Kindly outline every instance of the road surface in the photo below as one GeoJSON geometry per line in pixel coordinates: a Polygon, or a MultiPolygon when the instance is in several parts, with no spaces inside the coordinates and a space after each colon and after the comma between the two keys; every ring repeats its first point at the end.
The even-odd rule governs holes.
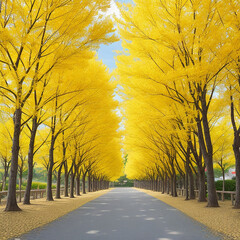
{"type": "Polygon", "coordinates": [[[34,230],[16,239],[27,240],[218,240],[223,238],[216,235],[199,223],[193,220],[174,208],[149,195],[131,188],[120,188],[115,189],[104,195],[86,204],[74,211],[43,227],[34,230]]]}

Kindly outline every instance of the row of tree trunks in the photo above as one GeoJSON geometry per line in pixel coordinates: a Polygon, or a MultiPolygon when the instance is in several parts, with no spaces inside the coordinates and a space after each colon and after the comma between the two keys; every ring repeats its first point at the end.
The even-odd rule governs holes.
{"type": "Polygon", "coordinates": [[[80,196],[80,178],[82,181],[82,194],[86,194],[86,175],[88,180],[87,183],[88,192],[92,192],[110,188],[109,187],[109,181],[105,181],[102,179],[92,176],[90,171],[88,170],[83,171],[82,169],[81,169],[73,162],[71,167],[68,172],[68,166],[67,162],[62,162],[59,166],[58,170],[57,179],[56,197],[54,197],[58,199],[61,198],[60,195],[61,175],[63,165],[65,168],[65,176],[64,181],[65,179],[64,186],[64,196],[68,198],[69,180],[69,174],[70,176],[70,198],[74,198],[74,191],[77,196],[80,196]],[[81,173],[83,173],[82,176],[82,180],[81,177],[81,173]]]}
{"type": "Polygon", "coordinates": [[[156,177],[156,179],[143,180],[139,181],[135,180],[134,183],[134,187],[139,188],[141,188],[149,190],[156,191],[160,192],[165,193],[165,192],[170,193],[170,191],[173,196],[176,196],[177,191],[176,190],[177,185],[175,176],[170,177],[166,176],[165,178],[156,177]]]}
{"type": "MultiPolygon", "coordinates": [[[[82,190],[83,194],[87,194],[86,189],[88,189],[88,192],[94,192],[106,189],[110,188],[109,187],[109,181],[106,181],[102,179],[98,179],[92,176],[87,176],[88,181],[82,177],[82,190]]],[[[76,174],[73,172],[73,168],[71,168],[70,172],[70,184],[68,180],[66,184],[65,182],[65,186],[68,186],[66,190],[64,187],[64,195],[65,197],[65,193],[69,191],[69,196],[66,196],[72,198],[76,197],[74,195],[78,196],[82,195],[80,193],[81,189],[80,180],[80,174],[76,174]]],[[[64,164],[62,163],[59,167],[57,175],[57,182],[55,199],[61,199],[61,174],[62,168],[64,164]]]]}
{"type": "Polygon", "coordinates": [[[6,185],[7,179],[7,178],[9,174],[10,164],[12,162],[7,160],[9,159],[5,158],[2,157],[2,164],[4,169],[3,172],[4,170],[2,181],[2,185],[0,187],[0,191],[4,191],[6,185]]]}
{"type": "Polygon", "coordinates": [[[154,191],[170,194],[174,197],[177,197],[177,187],[181,189],[188,189],[185,194],[186,200],[194,199],[196,198],[195,193],[195,183],[196,181],[197,188],[196,188],[199,192],[198,197],[198,201],[201,202],[206,202],[205,174],[204,169],[200,169],[199,173],[196,175],[193,174],[193,172],[188,164],[186,164],[186,169],[188,173],[182,176],[178,177],[178,181],[176,174],[172,174],[170,177],[165,174],[165,177],[156,176],[156,178],[154,178],[146,180],[135,180],[134,183],[134,187],[139,188],[141,188],[154,191]]]}
{"type": "MultiPolygon", "coordinates": [[[[59,164],[57,174],[57,182],[55,199],[60,199],[61,197],[61,180],[62,168],[64,167],[65,171],[64,182],[64,197],[67,197],[74,198],[74,192],[77,196],[81,196],[80,191],[81,191],[80,186],[80,180],[81,178],[82,182],[82,193],[86,195],[86,179],[87,173],[88,175],[88,192],[92,192],[110,188],[109,187],[109,182],[102,179],[97,178],[88,173],[90,171],[87,171],[83,172],[82,180],[81,175],[82,170],[73,162],[72,165],[68,171],[68,164],[65,160],[65,156],[66,150],[63,143],[63,161],[59,164]],[[70,197],[69,194],[69,186],[70,188],[70,197]],[[70,177],[70,185],[69,182],[69,175],[70,177]]],[[[24,200],[24,204],[30,204],[30,195],[31,187],[29,189],[29,194],[28,191],[25,195],[24,200]]],[[[50,187],[51,188],[47,188],[47,200],[52,201],[53,201],[52,188],[50,187]],[[51,198],[48,197],[51,196],[51,198]]],[[[52,176],[50,177],[52,171],[53,165],[49,166],[48,173],[48,186],[51,186],[50,181],[52,182],[52,176]]],[[[32,184],[33,171],[31,171],[29,176],[31,177],[28,180],[28,184],[32,184]]],[[[31,160],[30,159],[29,164],[32,168],[33,170],[33,161],[31,160]]],[[[51,148],[50,151],[50,157],[52,157],[51,154],[51,148]]],[[[31,155],[33,155],[33,152],[30,152],[31,155]]],[[[53,162],[53,160],[49,162],[53,162]]]]}

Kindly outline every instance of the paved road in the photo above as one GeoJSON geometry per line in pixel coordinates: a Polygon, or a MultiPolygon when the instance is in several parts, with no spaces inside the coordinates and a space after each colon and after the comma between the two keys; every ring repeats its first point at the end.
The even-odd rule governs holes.
{"type": "Polygon", "coordinates": [[[116,189],[88,203],[76,210],[41,228],[36,229],[20,237],[21,240],[208,240],[213,240],[222,239],[212,233],[206,228],[183,214],[177,210],[158,200],[144,193],[133,189],[122,188],[116,189]]]}

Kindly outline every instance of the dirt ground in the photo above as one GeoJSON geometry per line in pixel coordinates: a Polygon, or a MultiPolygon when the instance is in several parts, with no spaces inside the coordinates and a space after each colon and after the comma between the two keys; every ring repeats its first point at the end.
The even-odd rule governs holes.
{"type": "Polygon", "coordinates": [[[57,199],[52,202],[48,202],[44,199],[39,199],[33,200],[31,205],[23,205],[22,203],[18,204],[23,211],[19,212],[4,212],[4,206],[0,206],[0,239],[3,240],[11,238],[20,236],[24,233],[28,232],[35,228],[42,226],[78,208],[84,204],[95,199],[100,196],[106,193],[111,190],[104,190],[99,192],[89,193],[72,199],[68,198],[57,199]]]}
{"type": "Polygon", "coordinates": [[[168,195],[157,192],[150,191],[148,190],[138,189],[164,202],[173,207],[178,209],[185,214],[201,223],[205,225],[214,231],[218,233],[226,235],[226,240],[234,239],[239,240],[240,238],[240,210],[234,209],[230,201],[219,201],[220,208],[210,208],[206,207],[207,203],[200,203],[196,200],[190,200],[186,201],[184,198],[180,196],[176,198],[174,198],[168,195]]]}

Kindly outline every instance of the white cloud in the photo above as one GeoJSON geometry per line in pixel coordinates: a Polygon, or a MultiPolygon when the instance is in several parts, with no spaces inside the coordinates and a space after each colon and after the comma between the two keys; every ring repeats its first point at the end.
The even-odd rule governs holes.
{"type": "Polygon", "coordinates": [[[111,6],[106,13],[107,16],[115,14],[117,17],[120,17],[120,12],[114,0],[111,1],[111,6]]]}

